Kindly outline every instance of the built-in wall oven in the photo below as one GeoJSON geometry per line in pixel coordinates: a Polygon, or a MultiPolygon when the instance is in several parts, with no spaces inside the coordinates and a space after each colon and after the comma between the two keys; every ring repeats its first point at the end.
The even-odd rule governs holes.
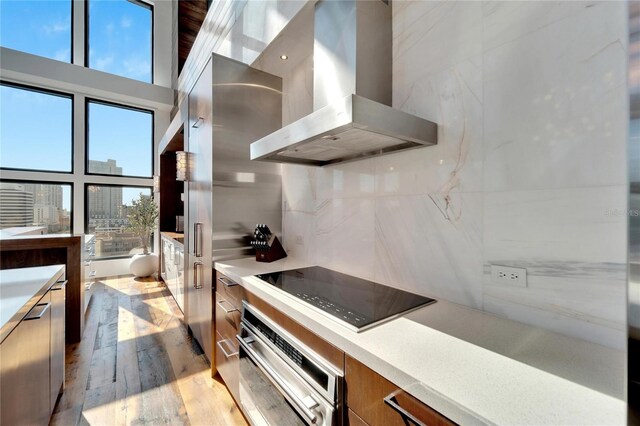
{"type": "Polygon", "coordinates": [[[239,344],[240,381],[239,386],[239,402],[246,417],[254,426],[263,425],[283,426],[292,425],[341,425],[343,416],[342,411],[343,378],[341,373],[320,356],[250,304],[243,302],[243,310],[240,333],[237,337],[239,344]]]}

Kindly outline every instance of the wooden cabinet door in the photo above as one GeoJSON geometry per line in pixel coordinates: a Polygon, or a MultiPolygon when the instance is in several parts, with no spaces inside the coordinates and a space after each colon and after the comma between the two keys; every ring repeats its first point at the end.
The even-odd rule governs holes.
{"type": "Polygon", "coordinates": [[[52,412],[59,394],[64,385],[65,371],[65,309],[66,281],[60,281],[53,286],[50,291],[51,299],[51,331],[50,354],[50,397],[51,401],[50,406],[52,412]]]}
{"type": "Polygon", "coordinates": [[[51,308],[49,292],[41,300],[27,315],[3,342],[0,346],[0,396],[1,400],[0,425],[48,425],[51,410],[50,403],[50,338],[51,308]]]}
{"type": "Polygon", "coordinates": [[[399,411],[402,410],[423,424],[431,426],[447,426],[455,424],[451,421],[398,387],[361,363],[347,355],[345,361],[346,401],[349,408],[363,421],[372,426],[404,426],[412,422],[407,423],[399,411]],[[395,395],[393,403],[397,405],[396,410],[383,401],[390,395],[395,395]]]}

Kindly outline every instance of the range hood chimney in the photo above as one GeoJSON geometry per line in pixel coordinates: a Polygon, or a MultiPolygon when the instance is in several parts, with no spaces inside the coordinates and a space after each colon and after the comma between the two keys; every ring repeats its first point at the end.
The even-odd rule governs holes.
{"type": "Polygon", "coordinates": [[[392,51],[391,4],[383,0],[321,0],[315,4],[314,25],[314,112],[251,144],[251,159],[255,160],[323,166],[413,148],[437,144],[437,124],[391,107],[392,89],[392,51]]]}

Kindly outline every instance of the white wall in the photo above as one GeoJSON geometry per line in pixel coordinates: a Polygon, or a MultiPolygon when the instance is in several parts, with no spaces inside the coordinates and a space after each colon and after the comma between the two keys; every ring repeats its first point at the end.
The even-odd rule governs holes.
{"type": "MultiPolygon", "coordinates": [[[[290,253],[327,267],[397,287],[451,301],[616,348],[626,347],[626,284],[627,219],[623,213],[627,205],[627,7],[624,2],[449,2],[397,1],[393,3],[393,106],[439,123],[439,145],[320,169],[289,165],[283,167],[284,219],[285,244],[290,253]],[[521,289],[492,283],[490,263],[527,268],[529,287],[521,289]]],[[[290,121],[311,102],[309,82],[311,71],[307,64],[285,79],[285,100],[289,101],[290,121]]]]}

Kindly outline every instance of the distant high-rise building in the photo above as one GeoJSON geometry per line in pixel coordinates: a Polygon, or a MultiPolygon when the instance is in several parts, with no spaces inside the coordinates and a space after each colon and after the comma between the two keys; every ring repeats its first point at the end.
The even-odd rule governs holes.
{"type": "Polygon", "coordinates": [[[35,204],[33,210],[33,225],[58,225],[60,222],[60,211],[57,207],[53,205],[35,204]]]}
{"type": "Polygon", "coordinates": [[[89,171],[92,173],[114,175],[122,175],[122,167],[118,167],[115,160],[109,159],[105,163],[104,161],[90,160],[89,163],[89,171]]]}
{"type": "MultiPolygon", "coordinates": [[[[122,196],[123,192],[121,187],[113,186],[90,186],[88,193],[88,208],[89,219],[123,219],[122,204],[122,196]]],[[[90,160],[89,165],[89,169],[92,173],[96,173],[114,175],[122,175],[122,168],[118,167],[115,160],[110,159],[105,162],[101,161],[90,160]]]]}
{"type": "Polygon", "coordinates": [[[63,208],[63,191],[61,185],[51,184],[23,184],[25,191],[32,193],[34,198],[34,205],[53,206],[61,211],[63,208]]]}
{"type": "Polygon", "coordinates": [[[33,225],[34,203],[33,193],[26,191],[24,185],[11,183],[0,183],[0,229],[4,228],[29,226],[33,225]]]}

